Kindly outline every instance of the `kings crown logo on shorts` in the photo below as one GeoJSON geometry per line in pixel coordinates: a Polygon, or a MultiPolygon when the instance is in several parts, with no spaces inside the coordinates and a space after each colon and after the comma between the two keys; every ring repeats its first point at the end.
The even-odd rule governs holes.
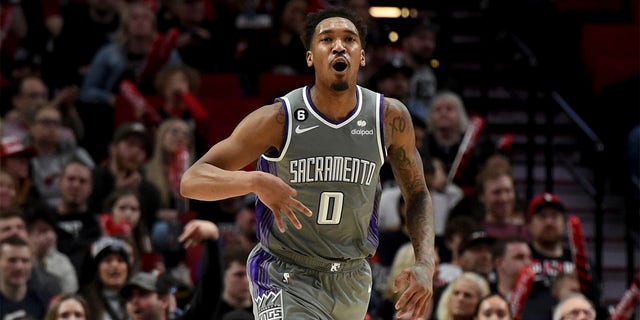
{"type": "Polygon", "coordinates": [[[256,301],[258,316],[256,320],[283,320],[282,297],[282,292],[280,289],[277,293],[269,292],[257,298],[256,301]]]}

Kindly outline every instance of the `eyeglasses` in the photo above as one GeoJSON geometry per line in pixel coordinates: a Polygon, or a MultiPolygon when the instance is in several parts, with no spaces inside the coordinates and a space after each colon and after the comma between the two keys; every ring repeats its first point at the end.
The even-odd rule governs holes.
{"type": "Polygon", "coordinates": [[[576,319],[582,314],[586,315],[589,319],[595,319],[595,312],[590,309],[576,308],[570,310],[561,317],[561,320],[567,320],[576,319]]]}

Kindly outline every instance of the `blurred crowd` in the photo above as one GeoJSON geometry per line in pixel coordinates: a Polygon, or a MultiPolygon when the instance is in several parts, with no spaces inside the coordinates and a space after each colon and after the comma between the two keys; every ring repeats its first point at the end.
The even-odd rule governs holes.
{"type": "MultiPolygon", "coordinates": [[[[482,132],[483,119],[468,113],[461,96],[449,87],[433,61],[441,28],[422,12],[399,27],[399,39],[394,43],[387,38],[388,27],[370,16],[368,0],[323,1],[319,0],[160,0],[156,1],[82,0],[31,1],[1,0],[0,5],[0,105],[1,109],[0,188],[0,319],[65,319],[62,314],[81,313],[84,319],[252,319],[245,263],[250,249],[257,243],[253,194],[209,203],[182,198],[178,190],[182,173],[212,145],[210,120],[219,114],[202,96],[211,89],[204,80],[209,74],[235,74],[243,97],[259,96],[260,75],[308,76],[314,74],[305,61],[305,50],[299,38],[306,13],[331,5],[346,5],[367,22],[366,67],[361,70],[360,84],[402,101],[410,110],[434,207],[436,242],[439,259],[434,301],[425,319],[489,319],[494,313],[501,319],[570,319],[574,316],[602,317],[597,279],[580,276],[568,240],[566,205],[554,194],[540,194],[527,203],[515,190],[508,143],[496,141],[482,132]]],[[[398,295],[392,290],[394,275],[413,263],[413,252],[404,225],[404,203],[389,168],[384,168],[379,217],[380,243],[378,253],[371,258],[374,282],[369,319],[397,319],[393,310],[398,295]]]]}

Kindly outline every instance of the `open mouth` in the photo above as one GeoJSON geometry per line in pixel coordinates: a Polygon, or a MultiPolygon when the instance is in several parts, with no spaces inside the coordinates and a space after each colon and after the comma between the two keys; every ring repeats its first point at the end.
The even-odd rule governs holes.
{"type": "Polygon", "coordinates": [[[348,66],[347,63],[340,61],[341,62],[337,62],[333,65],[333,69],[336,71],[341,72],[345,70],[346,70],[347,66],[348,66]]]}

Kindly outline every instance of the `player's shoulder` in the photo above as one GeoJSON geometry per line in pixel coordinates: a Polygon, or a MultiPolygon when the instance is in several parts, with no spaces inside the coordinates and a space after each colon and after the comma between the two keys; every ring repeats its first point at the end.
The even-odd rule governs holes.
{"type": "Polygon", "coordinates": [[[406,105],[397,99],[388,97],[384,97],[383,102],[383,113],[386,118],[402,116],[403,117],[409,117],[410,119],[410,114],[406,105]]]}

